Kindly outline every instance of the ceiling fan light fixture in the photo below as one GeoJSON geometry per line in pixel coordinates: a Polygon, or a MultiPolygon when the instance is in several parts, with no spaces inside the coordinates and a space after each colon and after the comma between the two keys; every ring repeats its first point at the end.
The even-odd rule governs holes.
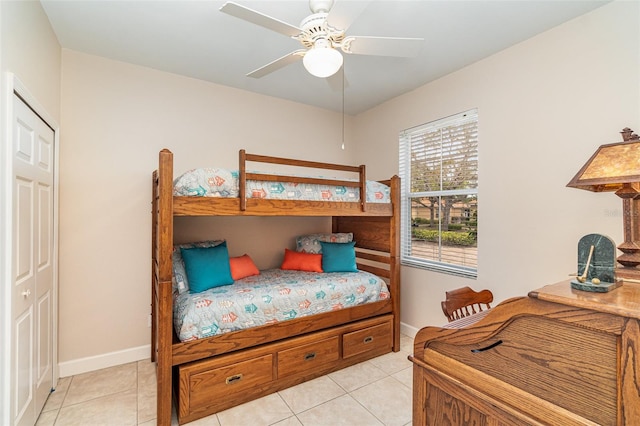
{"type": "Polygon", "coordinates": [[[338,72],[343,65],[343,53],[351,54],[400,57],[413,57],[417,55],[425,39],[420,38],[379,37],[369,36],[347,36],[345,33],[348,23],[344,22],[338,26],[332,26],[327,19],[335,0],[309,0],[309,4],[312,14],[304,18],[298,27],[228,0],[220,9],[222,12],[273,31],[280,33],[300,42],[304,48],[289,53],[251,72],[247,76],[255,78],[259,78],[290,64],[302,57],[304,66],[309,73],[320,78],[330,77],[338,72]]]}
{"type": "Polygon", "coordinates": [[[309,73],[320,78],[325,78],[335,74],[343,65],[343,57],[339,51],[331,47],[325,46],[318,46],[316,43],[316,46],[308,51],[306,53],[303,58],[303,64],[309,73]]]}

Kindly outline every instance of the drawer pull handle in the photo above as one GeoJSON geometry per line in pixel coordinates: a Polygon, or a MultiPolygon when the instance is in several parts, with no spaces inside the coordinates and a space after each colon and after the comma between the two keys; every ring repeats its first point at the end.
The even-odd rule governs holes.
{"type": "Polygon", "coordinates": [[[304,356],[304,360],[306,361],[310,361],[316,358],[316,353],[314,352],[310,352],[312,353],[309,353],[304,356]]]}
{"type": "Polygon", "coordinates": [[[230,376],[226,378],[226,384],[228,385],[239,382],[243,377],[243,374],[239,374],[231,376],[230,376]]]}
{"type": "Polygon", "coordinates": [[[373,342],[374,338],[373,336],[368,336],[363,339],[363,343],[366,344],[373,342]]]}
{"type": "Polygon", "coordinates": [[[477,349],[472,349],[471,352],[473,353],[477,353],[492,349],[498,346],[504,342],[502,340],[498,340],[498,341],[486,347],[477,349]]]}

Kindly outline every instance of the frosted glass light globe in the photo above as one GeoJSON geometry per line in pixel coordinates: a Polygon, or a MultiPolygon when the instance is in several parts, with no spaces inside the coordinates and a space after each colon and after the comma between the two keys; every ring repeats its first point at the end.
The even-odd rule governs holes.
{"type": "Polygon", "coordinates": [[[317,77],[323,78],[328,77],[334,74],[339,70],[343,63],[343,57],[339,51],[330,47],[323,46],[319,47],[317,46],[307,51],[303,59],[303,64],[309,73],[317,77]]]}

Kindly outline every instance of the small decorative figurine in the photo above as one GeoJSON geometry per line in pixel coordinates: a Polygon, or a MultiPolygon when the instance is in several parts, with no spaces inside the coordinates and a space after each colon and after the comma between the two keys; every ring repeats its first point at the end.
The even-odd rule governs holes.
{"type": "Polygon", "coordinates": [[[607,292],[619,287],[622,283],[616,280],[614,272],[616,260],[615,259],[616,250],[614,242],[608,237],[600,234],[588,234],[581,238],[578,244],[578,267],[576,279],[571,281],[571,287],[578,290],[594,292],[607,292]]]}

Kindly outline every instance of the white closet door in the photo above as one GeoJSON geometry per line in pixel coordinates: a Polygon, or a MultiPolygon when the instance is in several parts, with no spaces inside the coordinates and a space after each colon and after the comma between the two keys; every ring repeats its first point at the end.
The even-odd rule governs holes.
{"type": "Polygon", "coordinates": [[[13,272],[12,307],[13,317],[12,370],[12,412],[14,425],[33,425],[51,390],[53,375],[53,294],[54,272],[53,256],[54,192],[54,131],[18,97],[14,94],[13,111],[13,228],[12,233],[13,255],[13,272]]]}

